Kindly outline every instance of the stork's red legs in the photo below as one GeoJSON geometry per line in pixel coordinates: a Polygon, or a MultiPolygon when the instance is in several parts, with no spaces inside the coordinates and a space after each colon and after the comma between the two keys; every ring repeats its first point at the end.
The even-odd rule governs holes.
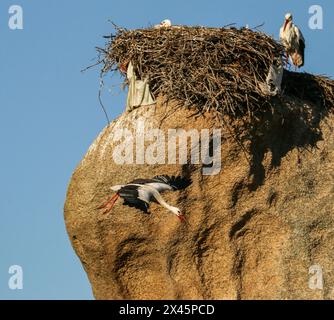
{"type": "Polygon", "coordinates": [[[104,203],[100,206],[99,205],[98,209],[106,208],[105,207],[116,198],[117,194],[115,194],[104,203]]]}
{"type": "Polygon", "coordinates": [[[115,193],[117,194],[114,195],[106,202],[99,207],[97,208],[100,209],[106,208],[106,210],[102,213],[104,214],[110,211],[111,211],[111,210],[115,204],[119,197],[119,194],[115,193]]]}

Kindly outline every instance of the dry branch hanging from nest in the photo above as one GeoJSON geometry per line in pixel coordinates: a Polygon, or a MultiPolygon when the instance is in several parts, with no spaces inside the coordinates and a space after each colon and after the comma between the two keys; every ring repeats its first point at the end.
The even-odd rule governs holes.
{"type": "MultiPolygon", "coordinates": [[[[156,97],[160,95],[169,100],[177,100],[186,107],[192,106],[197,108],[200,113],[215,108],[221,115],[229,115],[233,117],[246,114],[251,115],[268,107],[271,97],[266,96],[261,89],[261,85],[265,82],[270,67],[275,59],[283,54],[283,47],[272,38],[261,32],[255,32],[249,29],[189,27],[174,27],[166,29],[146,29],[128,30],[116,28],[117,32],[106,45],[105,49],[97,48],[102,56],[102,75],[117,70],[122,63],[132,61],[139,78],[148,78],[151,90],[156,97]]],[[[286,73],[284,79],[290,86],[296,84],[300,86],[311,77],[314,83],[318,84],[319,90],[324,93],[322,102],[334,104],[334,88],[333,81],[326,78],[304,74],[290,77],[290,73],[286,73]]],[[[285,92],[292,95],[301,93],[285,85],[285,92]]],[[[304,98],[315,98],[308,92],[304,92],[304,98]]]]}

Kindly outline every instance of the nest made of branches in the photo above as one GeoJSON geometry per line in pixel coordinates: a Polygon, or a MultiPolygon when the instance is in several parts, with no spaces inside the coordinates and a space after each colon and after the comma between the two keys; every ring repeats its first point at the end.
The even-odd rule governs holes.
{"type": "MultiPolygon", "coordinates": [[[[116,33],[112,35],[104,48],[98,48],[103,66],[101,72],[102,76],[112,71],[117,71],[121,64],[131,61],[139,78],[148,80],[152,94],[156,97],[160,95],[169,100],[176,100],[186,107],[195,107],[200,112],[205,112],[212,109],[217,110],[220,114],[235,117],[246,115],[252,116],[258,112],[266,110],[270,105],[271,96],[266,95],[261,88],[261,84],[265,83],[269,69],[275,59],[280,58],[283,54],[284,48],[271,37],[261,32],[248,29],[193,27],[177,27],[154,29],[154,28],[130,30],[116,28],[116,33]]],[[[320,99],[324,106],[334,106],[334,82],[328,78],[301,73],[285,72],[283,83],[283,93],[314,102],[320,99]]]]}

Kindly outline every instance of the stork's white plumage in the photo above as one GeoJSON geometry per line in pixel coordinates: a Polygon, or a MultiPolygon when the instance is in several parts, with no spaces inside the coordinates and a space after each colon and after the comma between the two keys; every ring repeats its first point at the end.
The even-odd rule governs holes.
{"type": "Polygon", "coordinates": [[[127,205],[141,210],[146,213],[148,212],[150,202],[155,201],[179,217],[180,220],[184,221],[184,217],[179,208],[169,205],[162,197],[160,193],[167,191],[173,191],[186,188],[191,182],[191,180],[180,177],[163,175],[161,176],[157,176],[151,179],[136,179],[124,185],[116,185],[111,187],[112,190],[116,192],[106,203],[99,207],[99,209],[105,208],[104,214],[111,210],[120,196],[124,199],[123,205],[127,205]]]}
{"type": "Polygon", "coordinates": [[[171,20],[167,19],[166,19],[162,21],[161,20],[160,24],[154,26],[154,28],[168,28],[172,26],[171,20]]]}
{"type": "Polygon", "coordinates": [[[293,24],[293,18],[291,13],[287,13],[285,16],[285,20],[283,25],[280,30],[280,40],[285,48],[286,53],[287,55],[287,59],[291,58],[292,62],[295,66],[300,68],[304,65],[305,49],[305,40],[302,33],[298,27],[293,24]]]}

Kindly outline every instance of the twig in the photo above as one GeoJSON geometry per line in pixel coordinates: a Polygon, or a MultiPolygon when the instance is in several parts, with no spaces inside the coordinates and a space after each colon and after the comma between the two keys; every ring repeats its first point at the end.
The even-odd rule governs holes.
{"type": "Polygon", "coordinates": [[[102,90],[104,86],[104,83],[102,77],[100,79],[100,86],[98,94],[98,98],[100,105],[101,106],[106,118],[108,125],[110,124],[110,121],[106,110],[102,101],[102,90]]]}

